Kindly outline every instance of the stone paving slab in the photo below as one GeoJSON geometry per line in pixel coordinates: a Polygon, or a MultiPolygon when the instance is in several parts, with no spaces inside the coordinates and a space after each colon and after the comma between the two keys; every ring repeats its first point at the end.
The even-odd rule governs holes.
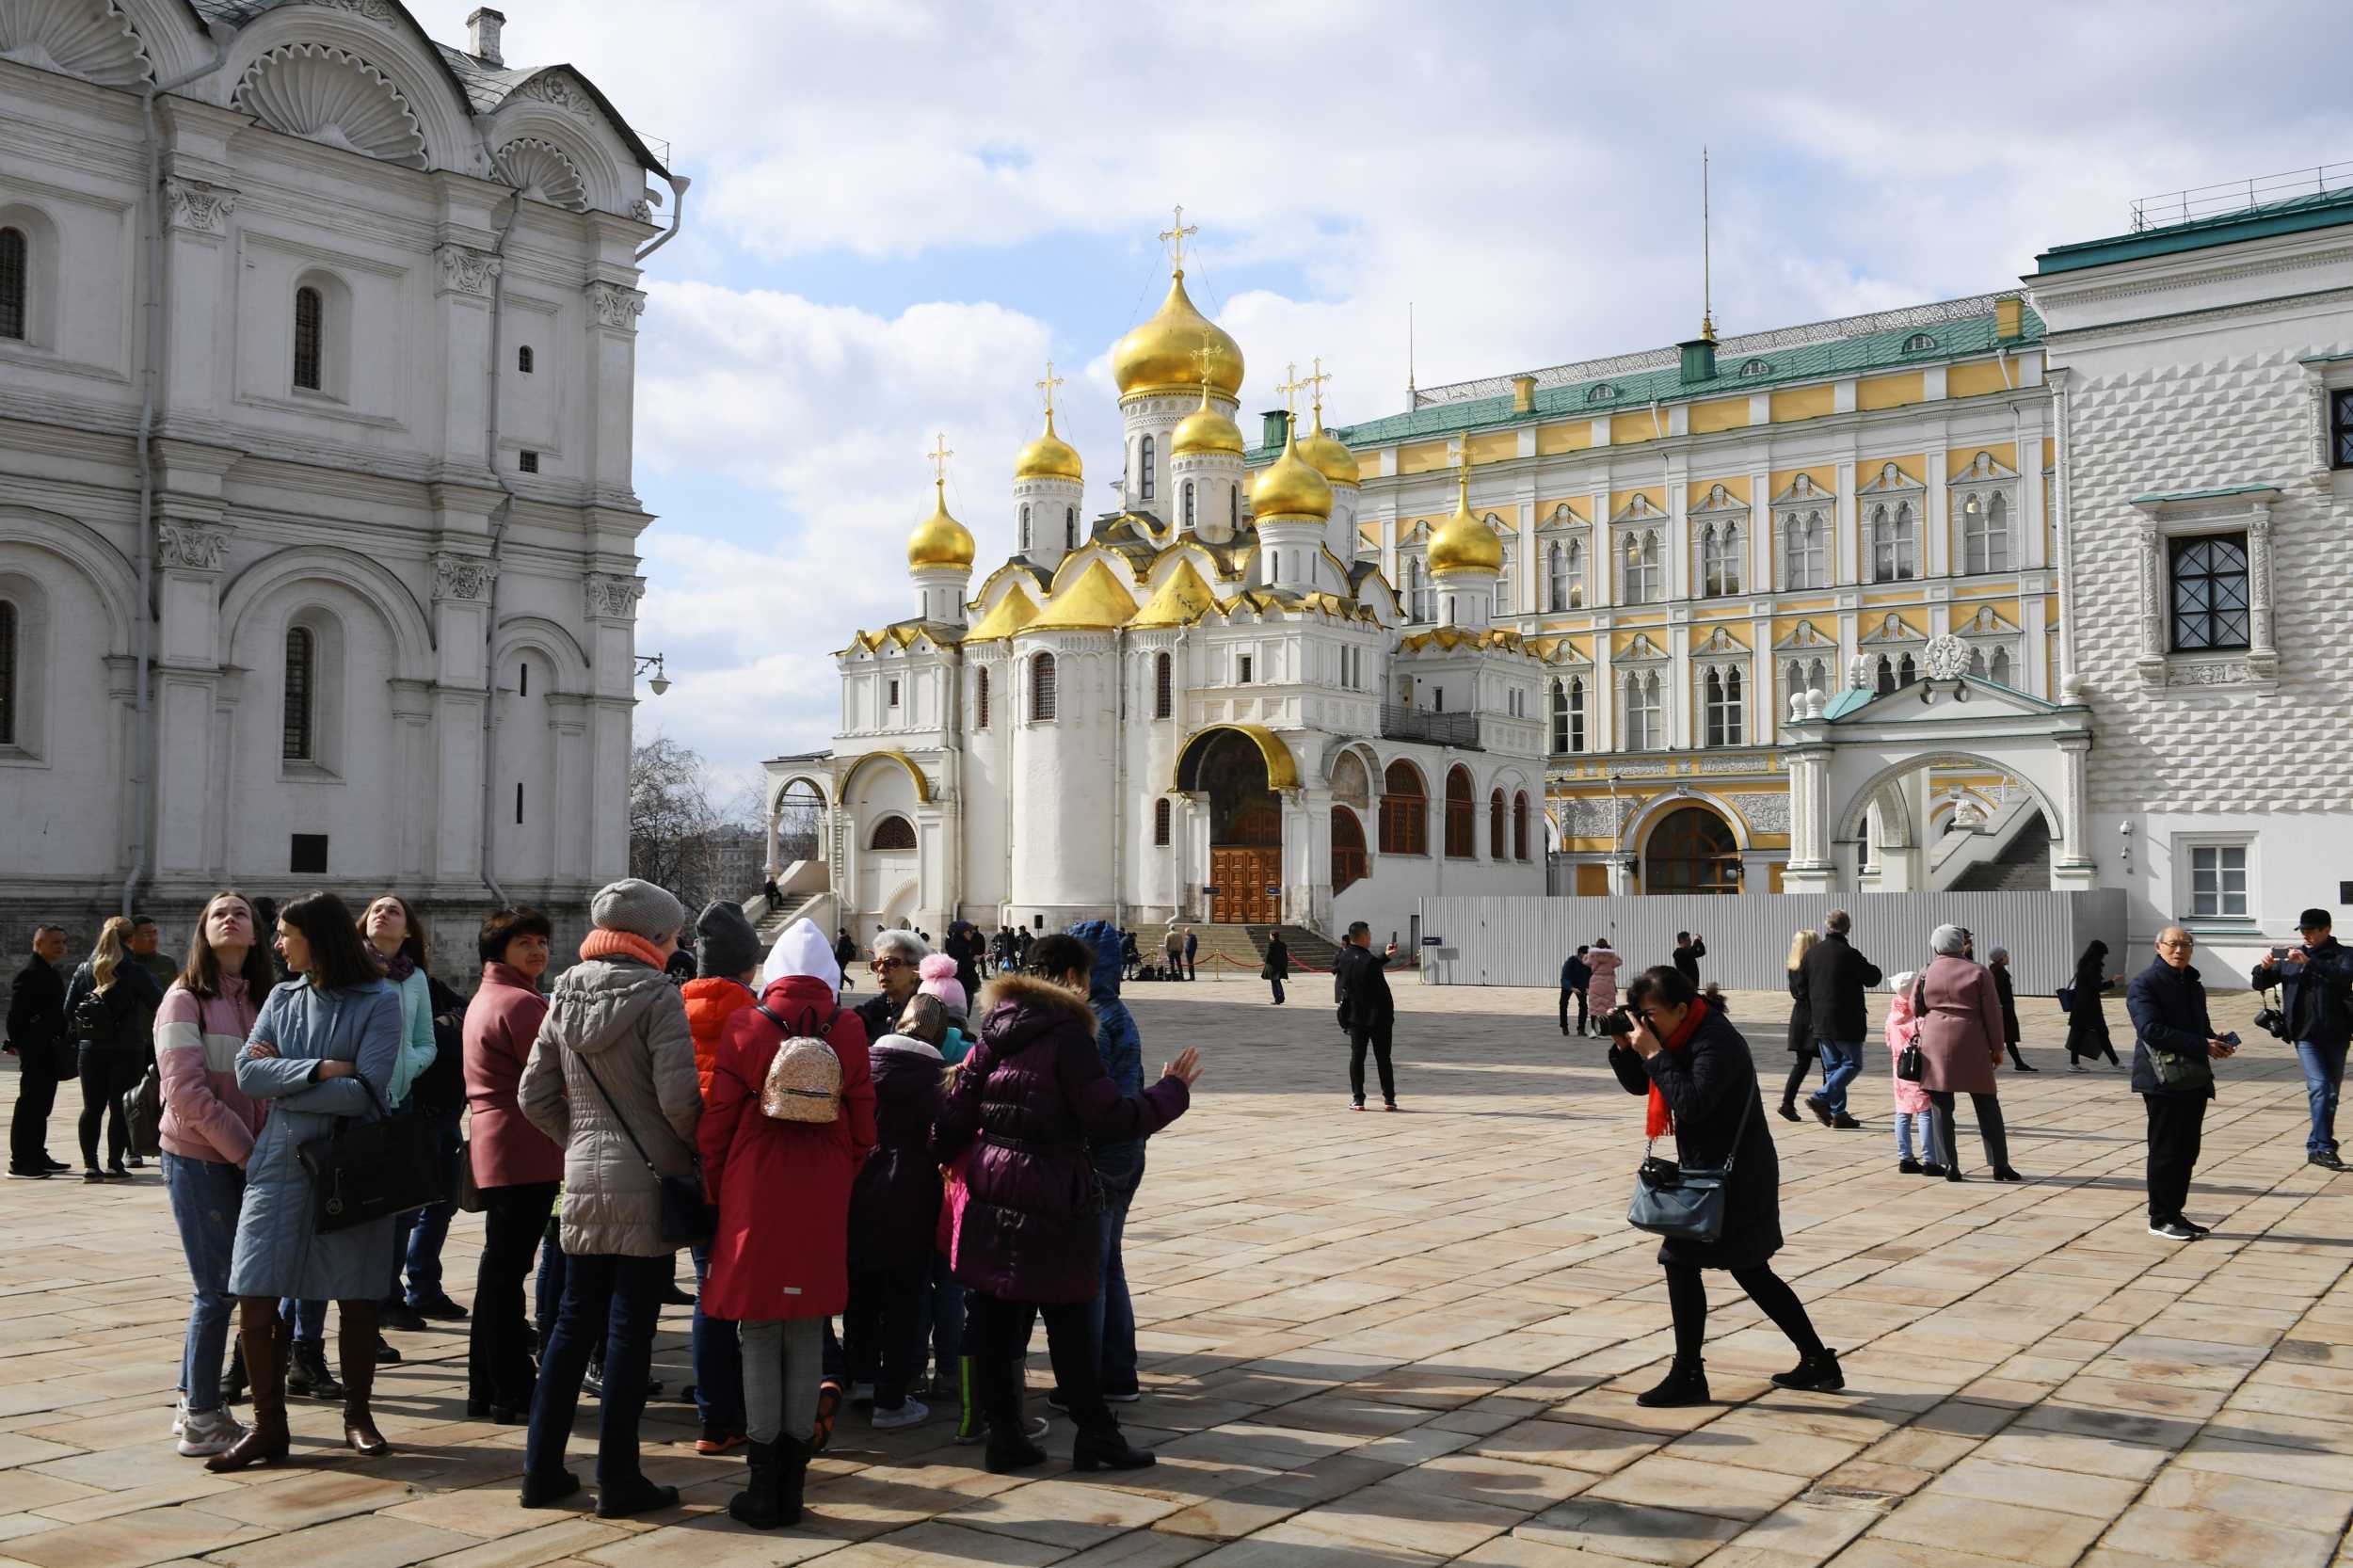
{"type": "MultiPolygon", "coordinates": [[[[1790,1352],[1724,1276],[1709,1276],[1711,1407],[1647,1412],[1632,1402],[1672,1352],[1656,1244],[1623,1224],[1641,1115],[1591,1043],[1559,1035],[1549,991],[1398,987],[1401,1114],[1346,1110],[1345,1045],[1311,975],[1280,1010],[1248,982],[1132,987],[1149,1066],[1198,1044],[1209,1067],[1191,1116],[1155,1142],[1128,1237],[1146,1397],[1122,1416],[1162,1463],[1135,1475],[987,1477],[942,1414],[914,1431],[877,1434],[852,1414],[812,1475],[804,1528],[760,1536],[725,1518],[741,1463],[694,1455],[692,1407],[658,1399],[645,1426],[648,1471],[683,1488],[680,1509],[621,1524],[515,1506],[521,1432],[464,1418],[463,1334],[395,1335],[407,1359],[378,1378],[379,1417],[401,1452],[371,1465],[340,1449],[336,1410],[296,1400],[295,1464],[222,1479],[172,1453],[168,1432],[186,1292],[176,1236],[153,1169],[128,1186],[0,1182],[0,1568],[764,1568],[997,1564],[1109,1568],[1334,1568],[1453,1561],[1510,1568],[1816,1568],[2353,1567],[2353,1183],[2303,1163],[2304,1089],[2290,1053],[2265,1040],[2223,1067],[2190,1206],[2216,1234],[2185,1247],[2147,1237],[2141,1210],[2142,1108],[2118,1069],[2068,1074],[2048,1000],[2021,999],[2038,1074],[2000,1077],[2022,1186],[1907,1178],[1895,1171],[1885,1052],[1874,1047],[1855,1095],[1862,1132],[1775,1120],[1787,1246],[1777,1261],[1849,1368],[1843,1395],[1784,1394],[1767,1381],[1790,1352]]],[[[1786,999],[1743,992],[1729,1000],[1777,1082],[1786,999]]],[[[667,1315],[655,1376],[686,1384],[684,1312],[667,1315]]],[[[460,1215],[446,1261],[453,1285],[471,1281],[480,1223],[460,1215]]],[[[572,1463],[590,1472],[596,1404],[585,1401],[572,1463]]],[[[2224,1020],[2252,1040],[2250,1000],[2220,997],[2224,1020]]],[[[1982,1173],[1982,1152],[1963,1113],[1963,1160],[1982,1173]]]]}

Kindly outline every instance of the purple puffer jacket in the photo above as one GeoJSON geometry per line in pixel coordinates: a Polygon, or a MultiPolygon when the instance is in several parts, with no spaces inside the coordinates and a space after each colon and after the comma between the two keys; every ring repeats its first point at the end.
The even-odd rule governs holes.
{"type": "Polygon", "coordinates": [[[888,1034],[870,1046],[870,1063],[875,1099],[876,1142],[856,1178],[850,1205],[850,1267],[853,1272],[921,1266],[933,1256],[942,1187],[940,1171],[927,1146],[940,1101],[945,1065],[936,1048],[905,1035],[888,1034]]]}
{"type": "Polygon", "coordinates": [[[1085,1143],[1116,1143],[1146,1137],[1177,1118],[1189,1106],[1189,1090],[1181,1080],[1167,1077],[1134,1096],[1123,1095],[1110,1080],[1096,1047],[1096,1020],[1085,998],[1039,978],[1011,974],[991,982],[978,1000],[979,1038],[940,1109],[931,1151],[944,1164],[970,1146],[966,1176],[968,1194],[952,1269],[957,1281],[1004,1300],[1042,1304],[1084,1302],[1097,1294],[1101,1259],[1097,1187],[1085,1143]]]}

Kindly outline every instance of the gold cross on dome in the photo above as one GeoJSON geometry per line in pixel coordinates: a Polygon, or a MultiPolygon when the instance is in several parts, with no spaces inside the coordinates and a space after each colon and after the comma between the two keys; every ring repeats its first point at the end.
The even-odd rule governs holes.
{"type": "Polygon", "coordinates": [[[1222,356],[1222,350],[1205,331],[1202,345],[1193,352],[1200,368],[1200,378],[1205,387],[1211,381],[1212,367],[1216,360],[1222,356]]]}
{"type": "Polygon", "coordinates": [[[1182,205],[1178,203],[1174,210],[1174,224],[1171,230],[1162,232],[1157,236],[1164,243],[1172,242],[1172,265],[1177,271],[1182,272],[1185,239],[1199,232],[1198,225],[1184,225],[1182,205]]]}
{"type": "Polygon", "coordinates": [[[1035,387],[1043,392],[1045,402],[1045,412],[1050,417],[1053,411],[1053,395],[1055,390],[1065,383],[1065,378],[1059,377],[1054,375],[1053,363],[1050,360],[1046,362],[1046,374],[1044,378],[1034,383],[1035,387]]]}
{"type": "Polygon", "coordinates": [[[1321,399],[1321,386],[1334,378],[1329,374],[1321,372],[1321,361],[1320,357],[1313,360],[1315,374],[1300,379],[1302,387],[1310,391],[1313,406],[1320,418],[1321,399]]]}
{"type": "Polygon", "coordinates": [[[1286,397],[1287,412],[1295,419],[1296,402],[1296,392],[1306,388],[1309,383],[1297,376],[1295,361],[1286,365],[1287,379],[1274,390],[1286,397]]]}
{"type": "Polygon", "coordinates": [[[936,438],[936,448],[925,456],[934,465],[936,484],[943,485],[947,460],[954,455],[945,444],[944,433],[939,433],[936,438]]]}

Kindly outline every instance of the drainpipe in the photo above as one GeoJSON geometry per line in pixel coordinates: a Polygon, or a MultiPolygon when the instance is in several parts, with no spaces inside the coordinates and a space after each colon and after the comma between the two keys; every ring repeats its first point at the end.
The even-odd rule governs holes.
{"type": "Polygon", "coordinates": [[[670,242],[682,228],[687,193],[693,182],[691,177],[681,174],[670,174],[665,171],[664,177],[675,195],[676,205],[671,225],[633,255],[633,263],[642,266],[646,259],[670,242]]]}
{"type": "MultiPolygon", "coordinates": [[[[506,245],[520,218],[522,188],[510,185],[510,212],[505,225],[499,230],[490,254],[500,263],[489,278],[491,323],[486,370],[486,464],[504,494],[489,518],[489,579],[485,613],[485,686],[482,727],[481,814],[479,843],[479,877],[501,908],[511,903],[495,876],[494,862],[496,699],[495,664],[500,563],[504,539],[516,496],[498,465],[500,367],[503,345],[503,283],[500,274],[506,245]]],[[[490,143],[488,120],[477,116],[475,125],[488,167],[496,174],[499,168],[490,143]]]]}
{"type": "Polygon", "coordinates": [[[150,659],[152,640],[152,586],[153,550],[152,516],[154,479],[152,436],[157,408],[157,367],[162,354],[161,240],[162,145],[153,107],[158,95],[177,90],[218,69],[236,30],[216,21],[206,27],[213,53],[207,62],[165,83],[150,83],[140,95],[145,157],[144,212],[146,264],[142,306],[144,331],[141,403],[136,439],[139,488],[136,516],[136,588],[134,623],[136,679],[131,863],[121,889],[120,913],[127,919],[133,914],[136,889],[146,876],[153,789],[150,724],[150,659]]]}

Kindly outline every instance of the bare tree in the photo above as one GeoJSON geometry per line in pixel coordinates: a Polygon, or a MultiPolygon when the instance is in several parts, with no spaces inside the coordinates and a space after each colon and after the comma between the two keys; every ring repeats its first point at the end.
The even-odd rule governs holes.
{"type": "Polygon", "coordinates": [[[659,736],[633,746],[629,775],[630,874],[669,889],[693,913],[716,894],[715,835],[724,819],[712,799],[708,766],[696,751],[668,738],[659,736]]]}

